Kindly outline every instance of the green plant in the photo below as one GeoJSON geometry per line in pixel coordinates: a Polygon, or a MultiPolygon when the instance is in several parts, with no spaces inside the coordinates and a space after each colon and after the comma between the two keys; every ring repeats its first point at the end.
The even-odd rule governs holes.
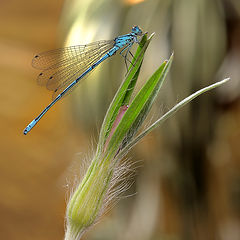
{"type": "Polygon", "coordinates": [[[153,35],[148,38],[144,35],[134,57],[127,76],[119,88],[107,112],[102,125],[95,155],[83,179],[70,198],[67,208],[66,218],[67,222],[65,240],[73,240],[80,239],[81,235],[99,219],[99,218],[113,202],[116,197],[128,187],[128,182],[125,178],[129,172],[129,164],[121,160],[134,145],[146,135],[175,113],[186,104],[201,94],[225,83],[228,79],[223,80],[200,90],[181,101],[169,111],[147,128],[143,130],[136,136],[139,130],[147,116],[171,66],[173,59],[173,53],[168,60],[163,62],[161,65],[138,92],[131,102],[130,101],[139,75],[144,55],[153,35]]]}

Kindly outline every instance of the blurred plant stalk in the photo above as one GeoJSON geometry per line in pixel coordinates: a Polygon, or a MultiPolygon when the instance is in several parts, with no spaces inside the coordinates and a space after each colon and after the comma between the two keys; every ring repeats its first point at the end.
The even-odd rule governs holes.
{"type": "Polygon", "coordinates": [[[121,160],[135,144],[136,144],[146,135],[175,113],[182,107],[201,94],[225,83],[228,79],[223,80],[200,90],[181,101],[149,127],[143,130],[136,136],[139,129],[142,125],[148,114],[156,98],[170,68],[173,60],[173,54],[168,61],[164,61],[156,71],[143,86],[130,103],[133,91],[137,81],[145,52],[154,34],[148,38],[145,34],[140,43],[126,77],[119,88],[109,107],[102,125],[98,143],[96,153],[83,179],[74,191],[69,200],[66,213],[66,231],[65,240],[75,240],[80,239],[83,233],[97,222],[104,212],[105,213],[117,199],[119,195],[127,189],[130,185],[128,179],[131,165],[121,160]]]}

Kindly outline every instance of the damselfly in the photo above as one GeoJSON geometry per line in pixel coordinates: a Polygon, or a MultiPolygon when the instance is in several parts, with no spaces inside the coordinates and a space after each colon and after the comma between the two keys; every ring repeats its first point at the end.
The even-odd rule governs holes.
{"type": "Polygon", "coordinates": [[[78,85],[79,81],[88,76],[91,71],[102,62],[108,58],[114,55],[117,51],[121,49],[120,54],[125,57],[125,63],[129,52],[131,55],[130,49],[135,42],[139,43],[138,37],[142,36],[143,32],[138,26],[134,26],[129,34],[123,35],[118,37],[113,40],[96,42],[85,45],[77,45],[41,53],[35,56],[32,61],[32,67],[43,70],[38,77],[38,84],[47,86],[47,89],[53,91],[52,101],[29,125],[25,128],[23,133],[26,135],[39,121],[50,108],[58,101],[78,85]]]}

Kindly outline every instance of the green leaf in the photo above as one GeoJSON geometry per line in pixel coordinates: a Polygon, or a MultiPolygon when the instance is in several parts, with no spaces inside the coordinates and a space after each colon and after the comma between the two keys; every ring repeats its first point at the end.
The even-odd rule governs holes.
{"type": "Polygon", "coordinates": [[[101,153],[104,146],[106,140],[111,129],[113,123],[118,113],[121,106],[127,104],[128,104],[139,74],[141,65],[143,60],[144,54],[153,36],[153,34],[147,39],[146,35],[144,35],[141,41],[134,57],[132,66],[125,79],[122,83],[115,96],[108,110],[102,125],[101,131],[100,132],[98,148],[97,152],[100,154],[101,153]]]}
{"type": "MultiPolygon", "coordinates": [[[[123,100],[121,106],[126,105],[128,105],[133,92],[135,86],[139,75],[142,63],[142,61],[137,71],[131,80],[131,81],[127,89],[123,100]]],[[[133,65],[134,66],[136,63],[139,57],[142,53],[142,50],[145,44],[147,44],[146,48],[147,47],[150,41],[153,36],[152,34],[149,39],[148,41],[147,36],[148,35],[144,35],[138,47],[134,57],[131,65],[129,69],[130,72],[133,65]]],[[[146,49],[145,50],[146,52],[146,49]]]]}
{"type": "Polygon", "coordinates": [[[152,80],[159,80],[154,90],[149,97],[141,111],[138,116],[135,120],[125,138],[123,141],[122,149],[128,142],[129,142],[136,133],[141,126],[143,122],[146,118],[148,114],[151,109],[153,103],[159,92],[164,81],[168,71],[169,71],[173,59],[173,55],[172,55],[167,63],[165,62],[160,66],[158,70],[154,73],[149,81],[152,80]]]}
{"type": "MultiPolygon", "coordinates": [[[[111,155],[116,153],[125,137],[126,141],[126,135],[130,139],[132,138],[145,118],[151,107],[154,100],[160,89],[170,67],[173,59],[173,54],[169,60],[170,61],[165,61],[144,85],[138,93],[129,107],[122,118],[111,139],[108,146],[109,152],[109,156],[113,156],[111,155]]],[[[122,143],[125,145],[127,142],[122,143]]]]}

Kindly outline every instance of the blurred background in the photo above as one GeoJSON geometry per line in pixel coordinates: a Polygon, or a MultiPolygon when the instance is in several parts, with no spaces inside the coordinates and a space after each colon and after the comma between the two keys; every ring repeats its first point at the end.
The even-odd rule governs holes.
{"type": "Polygon", "coordinates": [[[240,0],[234,0],[97,0],[44,0],[40,1],[22,0],[0,0],[0,80],[2,86],[0,90],[0,126],[1,130],[0,159],[0,238],[7,240],[51,240],[64,239],[64,218],[68,188],[83,160],[93,153],[104,114],[116,90],[126,73],[124,62],[121,56],[116,56],[104,63],[70,95],[51,109],[29,135],[25,136],[21,133],[25,127],[51,100],[51,92],[37,85],[35,80],[39,72],[31,67],[31,60],[34,55],[40,52],[69,45],[83,44],[99,40],[112,39],[119,35],[128,33],[133,25],[139,25],[145,31],[156,33],[147,51],[140,76],[140,81],[146,81],[158,66],[174,51],[175,55],[174,63],[152,112],[153,118],[157,118],[177,102],[200,88],[227,77],[232,77],[231,82],[220,88],[198,98],[136,146],[129,155],[133,161],[143,160],[138,170],[134,184],[127,194],[137,193],[133,197],[125,198],[93,228],[83,238],[90,240],[130,239],[147,240],[190,240],[194,239],[239,240],[240,236],[240,91],[239,75],[240,71],[240,0]]]}

